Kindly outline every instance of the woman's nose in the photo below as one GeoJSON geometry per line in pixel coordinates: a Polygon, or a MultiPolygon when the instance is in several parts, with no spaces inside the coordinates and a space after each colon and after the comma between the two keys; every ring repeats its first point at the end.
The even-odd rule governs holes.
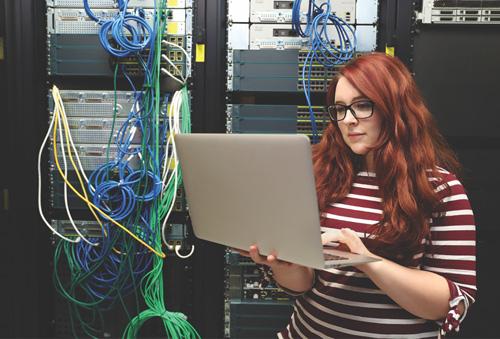
{"type": "Polygon", "coordinates": [[[351,109],[347,109],[345,118],[342,121],[346,124],[356,124],[358,121],[351,109]]]}

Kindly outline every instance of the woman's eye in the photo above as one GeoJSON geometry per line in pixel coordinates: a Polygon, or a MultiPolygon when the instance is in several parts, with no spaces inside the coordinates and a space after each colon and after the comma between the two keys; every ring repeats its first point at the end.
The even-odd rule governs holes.
{"type": "Polygon", "coordinates": [[[353,105],[354,107],[354,109],[365,110],[370,110],[372,106],[372,103],[367,101],[365,102],[358,102],[353,105]]]}

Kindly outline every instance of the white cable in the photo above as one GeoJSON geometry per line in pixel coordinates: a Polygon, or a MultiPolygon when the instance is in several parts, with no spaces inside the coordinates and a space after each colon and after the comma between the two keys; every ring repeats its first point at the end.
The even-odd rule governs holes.
{"type": "Polygon", "coordinates": [[[189,53],[181,46],[165,40],[162,40],[162,44],[170,45],[171,46],[179,49],[185,54],[186,60],[186,78],[189,76],[191,68],[191,61],[189,53]]]}
{"type": "MultiPolygon", "coordinates": [[[[163,170],[163,176],[162,180],[163,186],[163,193],[167,187],[169,187],[172,180],[174,178],[173,197],[171,203],[162,224],[161,233],[163,242],[167,245],[167,241],[165,237],[165,231],[167,222],[175,204],[176,198],[176,194],[178,187],[178,167],[179,167],[174,135],[180,133],[180,110],[182,102],[182,95],[181,91],[176,91],[173,96],[168,114],[170,133],[168,137],[165,152],[168,152],[169,144],[172,143],[172,155],[168,157],[168,162],[165,160],[166,165],[163,170]],[[174,168],[169,177],[168,175],[172,159],[174,162],[174,168]],[[164,183],[168,176],[167,184],[164,183]]],[[[164,159],[167,160],[167,154],[164,159]]]]}
{"type": "Polygon", "coordinates": [[[195,246],[193,245],[191,245],[191,249],[189,254],[185,255],[181,255],[179,252],[181,245],[175,245],[175,252],[177,256],[183,259],[189,258],[194,252],[195,246]]]}
{"type": "Polygon", "coordinates": [[[66,237],[60,233],[48,222],[43,213],[41,201],[42,200],[41,193],[42,190],[41,185],[42,178],[41,171],[41,160],[44,149],[51,132],[54,126],[55,118],[55,113],[54,113],[51,120],[47,133],[43,141],[38,154],[37,170],[38,174],[38,207],[39,213],[43,221],[48,228],[56,235],[60,238],[66,241],[73,243],[77,243],[81,240],[80,236],[75,239],[71,239],[66,237]]]}
{"type": "Polygon", "coordinates": [[[167,69],[163,68],[161,68],[161,72],[169,76],[182,85],[186,84],[185,83],[184,81],[183,83],[183,81],[179,79],[168,71],[167,69]]]}
{"type": "MultiPolygon", "coordinates": [[[[164,60],[178,72],[181,77],[183,83],[187,82],[186,81],[186,77],[182,74],[182,72],[178,67],[178,66],[173,63],[165,54],[162,54],[161,57],[164,60]]],[[[165,69],[167,73],[169,71],[165,69]]],[[[173,77],[175,77],[174,75],[173,77]]]]}
{"type": "Polygon", "coordinates": [[[161,72],[171,77],[175,80],[183,85],[186,83],[191,71],[191,62],[189,53],[181,46],[165,40],[162,40],[162,44],[173,47],[179,49],[184,53],[186,62],[186,72],[185,76],[182,71],[164,54],[161,55],[162,59],[166,61],[170,65],[180,74],[181,79],[178,78],[171,73],[165,68],[161,68],[161,72]]]}

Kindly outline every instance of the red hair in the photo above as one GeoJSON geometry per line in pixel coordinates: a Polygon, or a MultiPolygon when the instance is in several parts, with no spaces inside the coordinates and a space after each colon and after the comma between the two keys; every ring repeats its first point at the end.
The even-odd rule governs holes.
{"type": "MultiPolygon", "coordinates": [[[[430,236],[429,221],[431,214],[439,208],[439,200],[428,177],[442,178],[442,174],[438,172],[436,166],[440,166],[455,173],[460,169],[458,161],[439,132],[433,118],[427,108],[412,76],[403,63],[396,58],[390,57],[382,53],[372,53],[351,60],[330,83],[327,95],[328,106],[333,104],[338,80],[343,77],[365,96],[374,102],[375,113],[382,116],[382,125],[377,147],[374,150],[374,155],[377,179],[383,204],[383,220],[369,231],[376,239],[373,251],[383,256],[405,263],[421,250],[422,239],[430,236]]],[[[319,206],[322,211],[331,203],[341,201],[350,191],[354,178],[363,165],[362,158],[352,152],[343,139],[337,123],[331,123],[324,131],[321,141],[313,147],[313,159],[319,206]]]]}

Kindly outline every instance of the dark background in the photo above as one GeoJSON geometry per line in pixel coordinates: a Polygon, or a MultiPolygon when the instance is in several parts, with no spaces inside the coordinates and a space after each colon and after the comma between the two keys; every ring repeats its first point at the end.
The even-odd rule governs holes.
{"type": "MultiPolygon", "coordinates": [[[[500,231],[495,217],[497,198],[495,193],[500,192],[500,180],[497,176],[500,169],[500,25],[420,25],[414,21],[412,1],[380,0],[379,49],[383,51],[386,44],[395,47],[396,53],[411,69],[422,92],[441,129],[465,166],[463,179],[476,216],[477,228],[478,299],[462,326],[460,337],[497,337],[495,306],[500,300],[496,277],[500,231]]],[[[0,337],[54,337],[54,293],[51,280],[51,265],[52,247],[47,230],[38,217],[36,202],[36,167],[37,153],[47,126],[47,100],[45,0],[0,0],[0,36],[4,42],[4,59],[0,61],[0,111],[2,119],[0,141],[2,153],[0,171],[0,337]]],[[[206,63],[195,63],[193,85],[193,132],[225,132],[225,1],[209,0],[195,0],[195,24],[193,43],[206,43],[206,63]]],[[[192,322],[203,337],[223,337],[224,248],[199,241],[192,263],[192,322]]],[[[166,281],[167,295],[178,296],[184,284],[166,281]]],[[[170,298],[167,305],[177,309],[183,298],[170,298]]],[[[184,275],[170,274],[170,279],[184,275]]]]}

